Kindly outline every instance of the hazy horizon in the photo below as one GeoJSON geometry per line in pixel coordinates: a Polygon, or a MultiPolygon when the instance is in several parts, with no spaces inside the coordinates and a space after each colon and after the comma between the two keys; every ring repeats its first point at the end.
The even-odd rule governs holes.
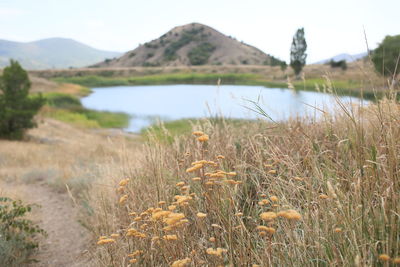
{"type": "Polygon", "coordinates": [[[375,1],[355,1],[347,2],[342,0],[328,3],[314,0],[298,2],[288,0],[273,4],[257,0],[247,2],[222,0],[216,3],[209,0],[205,0],[201,4],[191,1],[167,1],[155,0],[144,2],[122,0],[111,2],[90,0],[82,2],[76,0],[64,1],[41,0],[37,1],[19,0],[1,0],[0,5],[0,39],[22,42],[27,42],[56,37],[70,38],[101,50],[124,52],[134,49],[139,45],[157,38],[176,26],[194,22],[205,24],[225,34],[256,47],[269,54],[287,61],[293,35],[298,28],[304,27],[308,48],[307,62],[311,63],[343,53],[356,54],[367,51],[364,28],[370,49],[374,48],[385,36],[399,34],[396,10],[400,9],[400,3],[393,0],[385,1],[384,5],[375,1]]]}

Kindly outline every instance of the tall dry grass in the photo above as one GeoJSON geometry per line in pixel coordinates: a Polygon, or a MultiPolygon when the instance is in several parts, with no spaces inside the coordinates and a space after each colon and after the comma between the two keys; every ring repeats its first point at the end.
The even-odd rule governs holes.
{"type": "Polygon", "coordinates": [[[389,266],[400,262],[400,171],[400,105],[394,100],[386,99],[365,107],[352,107],[339,102],[341,111],[334,114],[324,114],[319,118],[296,118],[284,123],[250,123],[239,128],[223,122],[203,121],[193,127],[193,131],[201,131],[210,137],[186,136],[175,137],[171,144],[154,138],[134,153],[128,149],[118,156],[118,164],[105,166],[101,171],[108,186],[93,187],[91,192],[93,215],[91,223],[98,239],[93,258],[98,266],[237,266],[389,266]]]}

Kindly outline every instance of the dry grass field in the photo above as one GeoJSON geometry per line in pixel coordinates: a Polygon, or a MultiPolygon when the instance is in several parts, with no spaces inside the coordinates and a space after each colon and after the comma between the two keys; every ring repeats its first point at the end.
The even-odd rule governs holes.
{"type": "Polygon", "coordinates": [[[376,105],[361,109],[342,106],[342,112],[334,116],[327,114],[318,122],[312,119],[296,119],[280,124],[250,123],[244,130],[222,122],[215,124],[205,120],[194,126],[194,135],[176,137],[170,145],[154,140],[146,144],[138,155],[127,155],[123,164],[103,169],[110,187],[93,187],[90,191],[94,213],[91,221],[98,239],[94,257],[98,266],[228,266],[389,266],[399,263],[400,207],[399,203],[400,121],[400,106],[392,101],[386,100],[376,105]]]}
{"type": "MultiPolygon", "coordinates": [[[[164,139],[150,131],[145,138],[130,135],[117,131],[80,128],[39,116],[39,127],[29,131],[25,141],[0,141],[0,194],[42,204],[30,216],[50,234],[43,241],[37,257],[40,261],[32,266],[287,266],[394,266],[400,263],[400,112],[400,106],[395,96],[391,99],[383,99],[365,107],[347,106],[338,101],[338,111],[334,115],[322,112],[322,117],[294,118],[286,122],[250,121],[237,125],[225,120],[201,120],[192,124],[193,134],[178,135],[163,131],[164,139]]],[[[81,91],[80,87],[66,85],[56,89],[68,93],[81,91]]],[[[51,92],[53,83],[41,80],[51,92]]]]}

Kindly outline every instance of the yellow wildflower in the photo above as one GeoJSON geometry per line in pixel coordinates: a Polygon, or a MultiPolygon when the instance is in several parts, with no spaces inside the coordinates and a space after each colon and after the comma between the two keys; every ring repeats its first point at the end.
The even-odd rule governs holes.
{"type": "Polygon", "coordinates": [[[263,199],[261,200],[257,203],[261,206],[263,206],[268,204],[271,202],[267,199],[263,199]]]}
{"type": "Polygon", "coordinates": [[[208,215],[207,214],[200,212],[199,212],[195,215],[199,218],[204,218],[208,215]]]}
{"type": "Polygon", "coordinates": [[[128,257],[132,258],[133,257],[137,256],[143,253],[143,251],[141,250],[135,250],[137,251],[132,252],[134,253],[128,254],[128,257]]]}
{"type": "Polygon", "coordinates": [[[290,220],[300,220],[302,217],[297,211],[293,210],[285,210],[287,211],[282,211],[278,212],[277,216],[283,217],[290,220]]]}
{"type": "Polygon", "coordinates": [[[204,134],[200,136],[196,139],[201,142],[205,142],[209,140],[209,136],[206,134],[204,134]]]}
{"type": "Polygon", "coordinates": [[[218,248],[215,249],[211,248],[207,248],[206,253],[210,255],[214,255],[220,257],[222,257],[222,253],[226,252],[227,251],[226,249],[218,248]]]}
{"type": "Polygon", "coordinates": [[[119,200],[119,204],[122,204],[126,202],[128,198],[128,195],[126,195],[122,196],[119,200]]]}
{"type": "Polygon", "coordinates": [[[124,179],[119,182],[119,186],[126,186],[128,183],[130,179],[128,178],[126,179],[124,179]]]}
{"type": "Polygon", "coordinates": [[[385,261],[389,261],[390,260],[390,256],[386,254],[380,254],[378,258],[380,259],[378,260],[385,261]]]}
{"type": "Polygon", "coordinates": [[[109,238],[105,239],[102,239],[97,242],[97,245],[101,245],[113,243],[117,242],[113,239],[109,238]]]}
{"type": "Polygon", "coordinates": [[[187,173],[193,172],[202,168],[203,166],[203,164],[198,164],[194,165],[194,166],[187,169],[186,170],[187,173]]]}
{"type": "Polygon", "coordinates": [[[279,200],[277,196],[272,196],[271,195],[270,200],[274,202],[278,202],[279,200]]]}
{"type": "Polygon", "coordinates": [[[196,136],[201,136],[205,134],[201,131],[194,131],[192,134],[196,136]]]}
{"type": "Polygon", "coordinates": [[[171,211],[159,211],[152,214],[152,219],[155,220],[159,220],[168,216],[171,214],[171,211]]]}
{"type": "Polygon", "coordinates": [[[262,220],[266,221],[270,221],[276,218],[277,216],[278,215],[274,212],[262,212],[260,216],[262,220]]]}
{"type": "Polygon", "coordinates": [[[175,185],[178,187],[181,187],[185,185],[185,182],[181,181],[183,182],[179,182],[175,185]]]}
{"type": "Polygon", "coordinates": [[[225,156],[221,155],[219,155],[215,158],[220,159],[225,159],[225,156]]]}
{"type": "Polygon", "coordinates": [[[177,235],[164,235],[163,238],[165,240],[171,241],[172,240],[177,240],[177,238],[178,240],[177,235]]]}
{"type": "Polygon", "coordinates": [[[201,178],[199,177],[195,177],[191,179],[194,181],[201,181],[201,178]]]}
{"type": "Polygon", "coordinates": [[[187,258],[179,260],[173,262],[171,266],[172,267],[184,267],[188,265],[186,264],[189,264],[191,260],[189,259],[191,258],[187,258]]]}
{"type": "Polygon", "coordinates": [[[146,234],[140,232],[133,228],[131,228],[127,230],[127,232],[126,236],[129,236],[141,238],[145,238],[146,236],[146,234]]]}

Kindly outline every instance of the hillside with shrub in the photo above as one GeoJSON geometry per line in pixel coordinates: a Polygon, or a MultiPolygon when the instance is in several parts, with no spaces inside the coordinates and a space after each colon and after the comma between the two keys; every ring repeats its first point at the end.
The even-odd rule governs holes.
{"type": "Polygon", "coordinates": [[[94,67],[112,67],[153,66],[210,65],[280,65],[282,61],[254,47],[239,41],[230,36],[227,36],[208,26],[197,23],[192,23],[185,25],[176,27],[171,30],[159,38],[146,43],[133,50],[126,53],[122,57],[110,60],[106,60],[93,66],[94,67]]]}

